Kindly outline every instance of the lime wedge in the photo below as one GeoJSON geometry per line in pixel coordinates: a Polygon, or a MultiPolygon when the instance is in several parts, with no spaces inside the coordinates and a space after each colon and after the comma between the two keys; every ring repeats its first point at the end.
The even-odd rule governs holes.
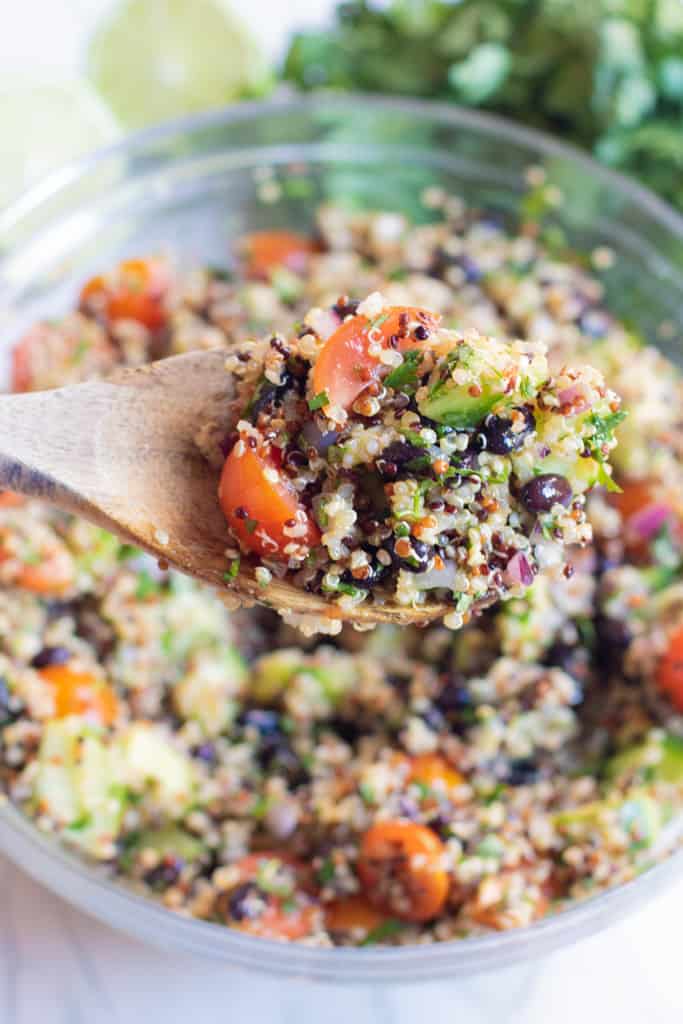
{"type": "Polygon", "coordinates": [[[95,34],[88,51],[88,74],[101,94],[126,127],[136,127],[188,113],[215,108],[246,95],[261,95],[270,86],[270,77],[261,51],[225,0],[126,0],[95,34]]]}
{"type": "Polygon", "coordinates": [[[121,133],[116,120],[87,81],[76,79],[38,80],[21,75],[1,74],[0,82],[0,208],[24,188],[61,164],[113,140],[121,133]]]}

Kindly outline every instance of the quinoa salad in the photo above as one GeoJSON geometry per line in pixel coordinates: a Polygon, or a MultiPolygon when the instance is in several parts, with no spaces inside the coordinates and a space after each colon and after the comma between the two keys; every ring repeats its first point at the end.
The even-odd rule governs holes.
{"type": "MultiPolygon", "coordinates": [[[[543,342],[509,341],[441,326],[442,316],[424,309],[391,305],[376,291],[359,303],[342,296],[331,309],[310,309],[297,332],[237,344],[225,363],[237,390],[226,423],[208,422],[198,438],[207,455],[222,466],[218,497],[237,545],[227,577],[239,573],[241,554],[255,557],[259,582],[285,576],[299,588],[328,598],[350,615],[365,600],[416,608],[435,599],[446,606],[445,625],[457,629],[469,620],[472,611],[529,587],[539,569],[566,569],[563,546],[585,544],[592,535],[585,511],[586,492],[597,482],[616,492],[608,459],[622,415],[618,397],[606,387],[602,373],[587,366],[550,371],[543,342]]],[[[321,632],[339,631],[341,622],[320,616],[321,632]]]]}
{"type": "MultiPolygon", "coordinates": [[[[521,516],[535,512],[517,540],[536,572],[516,592],[452,630],[441,624],[306,638],[265,608],[230,612],[214,592],[157,565],[97,527],[6,492],[0,498],[0,770],[6,796],[36,824],[104,873],[176,912],[261,937],[321,946],[432,943],[524,926],[638,875],[672,850],[683,803],[683,446],[680,374],[606,309],[598,272],[565,251],[558,257],[523,220],[515,226],[432,190],[425,200],[442,215],[434,224],[415,226],[396,213],[348,213],[332,205],[319,209],[315,238],[274,230],[242,239],[234,267],[179,270],[163,258],[130,259],[86,283],[71,312],[31,328],[13,349],[13,388],[42,389],[192,349],[224,347],[286,360],[270,338],[327,340],[377,292],[385,306],[431,311],[435,321],[407,320],[459,340],[517,338],[515,353],[545,361],[532,394],[515,382],[511,406],[479,410],[475,427],[454,426],[454,448],[478,473],[460,474],[468,508],[476,508],[471,479],[521,516]],[[537,437],[548,417],[567,417],[582,444],[547,471],[569,482],[571,500],[524,512],[520,493],[536,479],[537,437]],[[562,405],[539,408],[547,387],[562,405]],[[620,410],[598,375],[623,399],[620,410]]],[[[390,445],[412,444],[432,463],[442,449],[437,428],[420,423],[420,444],[397,429],[390,445]]],[[[365,560],[367,540],[346,554],[355,601],[361,565],[379,573],[382,559],[365,560]]],[[[384,460],[397,465],[392,487],[423,480],[420,465],[404,477],[401,458],[384,460]]],[[[225,460],[224,436],[207,427],[204,445],[225,460]]],[[[326,401],[307,418],[324,437],[330,406],[326,401]]],[[[437,478],[426,474],[425,500],[440,501],[437,478]]],[[[245,434],[262,427],[246,416],[245,434]]],[[[307,384],[300,401],[316,400],[307,384]]]]}

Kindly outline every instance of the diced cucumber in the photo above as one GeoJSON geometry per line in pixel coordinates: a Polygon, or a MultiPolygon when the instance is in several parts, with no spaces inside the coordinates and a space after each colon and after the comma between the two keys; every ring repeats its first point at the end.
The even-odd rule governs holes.
{"type": "Polygon", "coordinates": [[[556,828],[572,842],[580,842],[590,840],[592,836],[598,835],[610,844],[613,826],[620,827],[628,836],[631,850],[648,848],[656,841],[663,824],[663,812],[659,802],[641,788],[635,788],[628,791],[623,798],[609,797],[604,800],[598,800],[569,811],[559,812],[552,817],[556,828]]]}
{"type": "Polygon", "coordinates": [[[515,396],[510,397],[502,395],[500,390],[483,387],[481,394],[475,397],[468,392],[469,385],[458,385],[454,382],[449,382],[439,387],[432,397],[428,397],[418,403],[420,413],[436,422],[458,429],[471,429],[482,423],[495,404],[508,406],[512,404],[515,396]]]}
{"type": "Polygon", "coordinates": [[[611,781],[629,780],[635,777],[645,782],[658,781],[676,783],[683,783],[683,741],[675,736],[666,734],[648,739],[644,742],[628,748],[611,758],[605,766],[606,777],[611,781]]]}
{"type": "Polygon", "coordinates": [[[504,341],[483,336],[474,341],[464,342],[450,353],[445,363],[435,370],[429,383],[427,396],[417,403],[420,413],[438,422],[457,429],[470,429],[479,425],[494,408],[501,409],[533,399],[548,375],[547,361],[544,356],[530,353],[521,343],[504,341]],[[520,383],[518,390],[508,391],[508,384],[512,370],[519,371],[520,383]]]}
{"type": "Polygon", "coordinates": [[[38,758],[38,770],[34,783],[34,798],[39,811],[48,815],[58,826],[64,839],[97,859],[110,859],[114,854],[114,843],[119,830],[124,807],[124,794],[117,751],[106,744],[93,728],[76,715],[49,722],[45,726],[38,758]]]}
{"type": "Polygon", "coordinates": [[[352,689],[357,680],[357,671],[354,658],[348,654],[333,653],[322,662],[305,670],[319,681],[325,696],[332,705],[337,705],[346,693],[352,689]]]}
{"type": "Polygon", "coordinates": [[[176,856],[189,863],[193,862],[201,858],[205,851],[205,847],[199,839],[178,826],[172,825],[167,825],[157,829],[146,829],[136,835],[134,841],[129,843],[126,848],[125,860],[129,865],[139,852],[146,849],[154,850],[160,857],[171,856],[176,856]]]}
{"type": "Polygon", "coordinates": [[[138,792],[149,792],[159,808],[171,817],[181,817],[195,798],[196,778],[194,765],[188,757],[172,745],[169,737],[159,726],[140,721],[132,724],[117,740],[121,758],[123,775],[127,786],[138,792]]]}
{"type": "Polygon", "coordinates": [[[218,655],[208,651],[193,658],[185,675],[173,688],[173,699],[175,707],[182,718],[197,720],[207,736],[217,736],[231,724],[238,710],[238,700],[247,674],[245,662],[235,650],[227,648],[218,655]]]}
{"type": "Polygon", "coordinates": [[[575,494],[582,494],[600,482],[601,474],[600,464],[594,458],[577,456],[572,458],[564,458],[560,456],[551,455],[538,461],[535,468],[539,474],[556,474],[565,477],[570,483],[575,494]]]}
{"type": "Polygon", "coordinates": [[[264,703],[272,703],[278,699],[296,672],[304,666],[304,657],[301,652],[294,648],[286,648],[259,658],[254,664],[250,684],[250,690],[253,697],[256,701],[264,703]]]}

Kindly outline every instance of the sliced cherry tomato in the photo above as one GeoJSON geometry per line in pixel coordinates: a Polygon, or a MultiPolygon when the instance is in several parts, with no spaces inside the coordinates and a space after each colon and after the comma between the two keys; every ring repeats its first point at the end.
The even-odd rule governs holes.
{"type": "Polygon", "coordinates": [[[449,889],[449,878],[444,866],[445,847],[435,832],[425,826],[400,819],[376,822],[362,837],[358,862],[358,874],[368,898],[391,916],[410,921],[427,921],[437,916],[445,904],[449,889]]]}
{"type": "Polygon", "coordinates": [[[118,702],[115,695],[108,685],[91,673],[73,670],[68,664],[48,666],[39,670],[41,676],[49,685],[53,693],[56,719],[72,715],[83,715],[102,725],[111,725],[116,719],[118,712],[118,702]]]}
{"type": "Polygon", "coordinates": [[[14,392],[23,392],[56,387],[109,371],[116,362],[116,352],[102,328],[77,314],[71,314],[57,324],[37,323],[28,330],[12,349],[11,387],[14,392]]]}
{"type": "Polygon", "coordinates": [[[437,793],[442,793],[447,796],[453,790],[461,785],[464,781],[463,776],[452,767],[442,755],[433,753],[420,755],[413,758],[408,778],[410,782],[415,782],[437,793]]]}
{"type": "Polygon", "coordinates": [[[369,933],[381,925],[387,918],[386,914],[370,903],[364,895],[355,894],[332,902],[325,907],[325,925],[330,932],[343,933],[369,933]]]}
{"type": "Polygon", "coordinates": [[[132,320],[142,324],[152,331],[157,331],[165,325],[167,317],[164,302],[169,282],[168,269],[162,261],[151,259],[131,259],[122,262],[111,275],[99,275],[89,280],[82,289],[80,298],[81,304],[87,311],[103,315],[110,324],[122,320],[132,320]]]}
{"type": "Polygon", "coordinates": [[[319,908],[310,891],[310,872],[305,865],[292,856],[284,853],[264,851],[246,856],[235,864],[239,877],[237,885],[222,896],[221,903],[226,921],[230,926],[262,938],[295,940],[304,938],[315,930],[319,914],[319,908]],[[286,874],[294,876],[292,886],[284,882],[280,887],[277,875],[277,867],[287,869],[286,874]]]}
{"type": "Polygon", "coordinates": [[[11,390],[18,393],[30,391],[33,385],[32,362],[32,351],[36,336],[36,328],[34,328],[23,336],[14,347],[12,351],[11,382],[11,390]]]}
{"type": "MultiPolygon", "coordinates": [[[[72,557],[66,548],[56,542],[44,544],[30,560],[20,561],[17,570],[13,574],[10,582],[35,594],[56,596],[69,592],[75,581],[75,569],[72,557]]],[[[14,559],[18,557],[13,551],[4,547],[1,535],[0,537],[0,564],[10,558],[14,559]]]]}
{"type": "Polygon", "coordinates": [[[300,273],[305,272],[310,256],[319,249],[312,239],[296,233],[287,231],[265,231],[249,234],[242,239],[241,246],[245,261],[247,275],[253,278],[268,278],[270,272],[281,265],[295,272],[300,273]]]}
{"type": "Polygon", "coordinates": [[[666,494],[665,487],[652,480],[635,480],[622,482],[622,492],[610,495],[611,504],[618,509],[624,523],[623,536],[624,543],[630,556],[640,561],[647,558],[652,540],[664,526],[672,527],[679,540],[683,532],[680,515],[676,510],[676,496],[666,494]]]}
{"type": "Polygon", "coordinates": [[[409,324],[419,318],[421,324],[428,330],[435,328],[441,319],[438,315],[412,307],[399,306],[387,309],[384,315],[371,322],[366,316],[357,315],[344,321],[330,337],[320,351],[313,370],[312,387],[314,397],[325,393],[329,403],[347,410],[375,376],[383,365],[377,356],[370,353],[373,340],[385,347],[394,335],[397,339],[395,346],[399,352],[419,347],[422,342],[407,332],[403,326],[404,320],[409,324]]]}
{"type": "Polygon", "coordinates": [[[320,543],[320,533],[316,525],[300,504],[296,492],[276,466],[274,459],[266,451],[250,448],[239,441],[225,460],[219,485],[219,500],[231,531],[245,551],[252,552],[271,559],[287,559],[285,548],[292,543],[313,547],[320,543]],[[287,524],[293,521],[302,526],[301,533],[287,524]],[[288,535],[287,531],[293,529],[296,534],[288,535]]]}
{"type": "Polygon", "coordinates": [[[671,702],[678,712],[683,713],[683,625],[671,634],[667,650],[659,662],[656,675],[656,683],[658,688],[671,702]]]}
{"type": "Polygon", "coordinates": [[[12,491],[0,492],[0,508],[14,508],[22,506],[26,501],[25,497],[12,491]]]}

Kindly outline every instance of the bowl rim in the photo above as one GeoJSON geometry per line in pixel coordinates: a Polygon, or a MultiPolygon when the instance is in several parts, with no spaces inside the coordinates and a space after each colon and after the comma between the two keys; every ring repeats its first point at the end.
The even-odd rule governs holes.
{"type": "Polygon", "coordinates": [[[69,183],[110,160],[127,156],[177,135],[250,119],[274,112],[312,112],[318,109],[352,107],[362,100],[364,107],[441,119],[455,126],[459,125],[488,133],[495,133],[509,142],[523,144],[546,156],[562,157],[580,166],[607,185],[615,188],[644,209],[651,218],[683,240],[683,217],[665,200],[629,176],[605,166],[579,147],[501,116],[440,101],[389,96],[378,93],[326,89],[294,95],[279,94],[264,101],[243,101],[233,105],[165,121],[129,134],[84,156],[66,163],[48,174],[0,210],[0,232],[4,232],[69,183]]]}
{"type": "MultiPolygon", "coordinates": [[[[649,898],[683,872],[683,848],[634,879],[524,928],[448,942],[400,947],[356,948],[318,948],[257,938],[193,918],[173,914],[160,904],[133,891],[129,886],[105,877],[101,868],[86,862],[53,839],[42,834],[33,822],[7,801],[0,809],[0,849],[28,873],[84,911],[113,926],[155,944],[228,961],[234,965],[282,975],[303,975],[323,981],[369,983],[420,981],[475,973],[544,954],[609,926],[635,904],[649,898]]],[[[112,159],[118,160],[177,136],[218,126],[290,111],[306,115],[324,110],[353,109],[359,101],[378,112],[401,112],[419,119],[427,117],[527,147],[541,156],[561,157],[623,195],[672,236],[683,241],[683,217],[651,191],[618,172],[601,166],[578,148],[495,115],[464,109],[454,104],[363,93],[324,91],[301,95],[280,95],[266,101],[250,102],[172,120],[135,133],[68,164],[48,175],[0,212],[0,235],[16,226],[68,186],[112,159]]]]}

